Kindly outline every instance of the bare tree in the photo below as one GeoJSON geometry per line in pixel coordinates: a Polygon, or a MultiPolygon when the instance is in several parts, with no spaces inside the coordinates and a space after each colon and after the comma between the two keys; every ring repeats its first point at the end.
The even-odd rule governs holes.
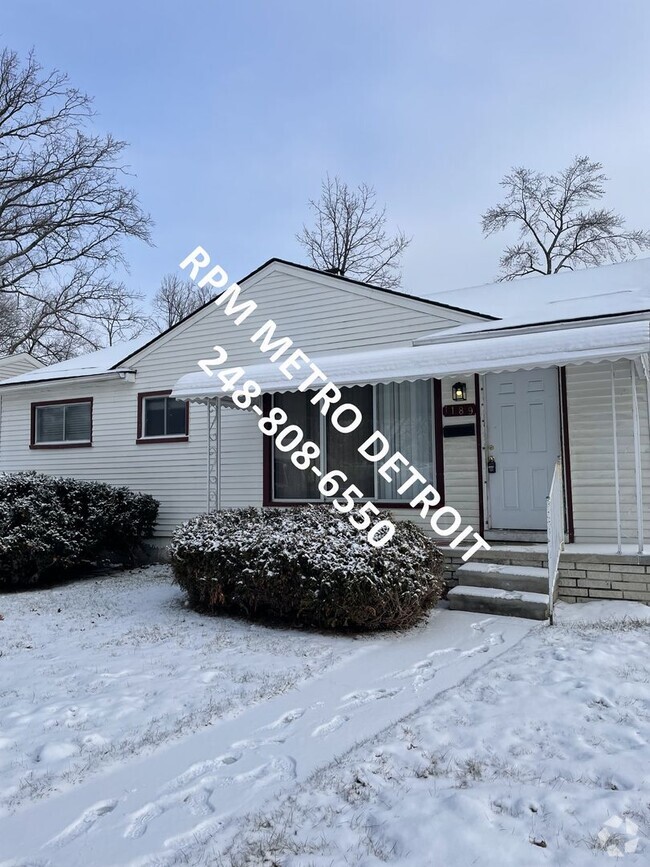
{"type": "Polygon", "coordinates": [[[56,70],[46,74],[31,53],[23,64],[16,53],[6,50],[0,53],[0,299],[9,303],[15,329],[3,342],[4,351],[30,350],[45,360],[57,360],[86,349],[97,340],[97,310],[120,295],[127,307],[138,300],[122,285],[107,278],[114,266],[124,264],[121,243],[127,236],[149,241],[150,221],[139,206],[135,192],[124,184],[125,168],[120,159],[126,145],[109,135],[99,136],[84,131],[93,114],[90,98],[70,86],[67,77],[56,70]]]}
{"type": "Polygon", "coordinates": [[[163,331],[177,324],[193,312],[209,302],[214,296],[214,290],[207,286],[202,288],[191,281],[183,279],[175,274],[168,274],[163,277],[160,285],[153,299],[152,305],[154,313],[153,320],[157,329],[163,331]]]}
{"type": "Polygon", "coordinates": [[[328,175],[322,183],[320,200],[309,200],[309,206],[315,217],[315,225],[311,230],[304,225],[302,231],[295,237],[307,252],[311,262],[316,268],[351,277],[387,288],[399,287],[401,281],[400,258],[412,240],[400,230],[390,237],[386,230],[386,209],[377,207],[375,189],[365,184],[360,184],[355,191],[337,177],[332,178],[328,175]]]}
{"type": "Polygon", "coordinates": [[[521,167],[515,168],[502,179],[501,185],[506,191],[505,200],[482,214],[483,235],[491,235],[512,225],[518,230],[518,242],[507,246],[500,260],[501,281],[535,273],[547,275],[563,270],[596,265],[629,258],[639,251],[650,247],[650,232],[624,229],[625,219],[612,210],[590,205],[603,197],[607,180],[601,164],[584,156],[575,158],[569,166],[558,174],[546,175],[521,167]]]}

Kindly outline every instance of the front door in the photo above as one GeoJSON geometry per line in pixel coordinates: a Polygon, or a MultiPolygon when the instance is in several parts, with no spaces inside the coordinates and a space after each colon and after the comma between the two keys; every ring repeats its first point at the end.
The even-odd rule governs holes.
{"type": "Polygon", "coordinates": [[[489,525],[491,529],[542,530],[546,528],[546,500],[551,484],[554,466],[561,452],[558,381],[557,368],[485,375],[488,458],[488,503],[489,525]]]}

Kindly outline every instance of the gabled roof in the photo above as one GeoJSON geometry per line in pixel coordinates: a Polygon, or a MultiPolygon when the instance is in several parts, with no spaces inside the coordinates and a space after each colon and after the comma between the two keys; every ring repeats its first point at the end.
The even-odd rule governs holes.
{"type": "Polygon", "coordinates": [[[18,361],[30,364],[35,368],[43,367],[43,363],[39,360],[27,352],[22,352],[4,356],[0,356],[0,365],[7,363],[18,361]]]}
{"type": "MultiPolygon", "coordinates": [[[[320,279],[324,279],[341,282],[350,286],[357,286],[390,296],[397,299],[404,299],[437,308],[490,321],[496,317],[460,307],[448,302],[444,302],[422,295],[415,295],[396,290],[389,289],[355,279],[333,274],[302,264],[279,258],[274,256],[245,276],[235,282],[243,287],[248,282],[259,276],[265,270],[277,265],[285,266],[315,275],[320,279]]],[[[120,360],[119,365],[125,364],[134,355],[158,341],[212,304],[216,299],[212,298],[202,306],[198,308],[175,325],[148,340],[144,345],[139,347],[128,356],[120,360]]]]}
{"type": "MultiPolygon", "coordinates": [[[[212,299],[170,328],[154,336],[147,334],[135,340],[118,344],[45,367],[38,371],[34,371],[17,376],[3,382],[2,386],[93,376],[116,374],[127,370],[132,359],[141,352],[153,345],[203,311],[213,303],[212,299]]],[[[442,309],[467,316],[472,316],[484,319],[489,318],[449,303],[440,302],[434,299],[412,295],[400,291],[388,289],[343,276],[327,273],[311,267],[279,258],[272,258],[236,282],[242,286],[260,275],[264,270],[278,265],[299,270],[325,279],[382,293],[396,299],[402,299],[434,308],[442,309]]]]}

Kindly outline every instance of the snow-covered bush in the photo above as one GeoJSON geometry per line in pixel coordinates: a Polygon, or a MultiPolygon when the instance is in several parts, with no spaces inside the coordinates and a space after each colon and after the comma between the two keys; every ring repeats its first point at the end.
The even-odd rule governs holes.
{"type": "Polygon", "coordinates": [[[28,472],[0,475],[0,589],[23,587],[68,576],[107,557],[118,557],[127,563],[133,559],[145,538],[152,535],[159,505],[153,497],[103,483],[81,481],[28,472]]]}
{"type": "Polygon", "coordinates": [[[363,534],[329,506],[307,506],[277,509],[243,508],[202,515],[178,527],[169,548],[175,577],[195,607],[212,612],[224,610],[250,617],[337,630],[371,630],[410,627],[437,602],[442,592],[442,556],[431,540],[410,521],[397,522],[394,538],[383,548],[373,548],[363,534]]]}

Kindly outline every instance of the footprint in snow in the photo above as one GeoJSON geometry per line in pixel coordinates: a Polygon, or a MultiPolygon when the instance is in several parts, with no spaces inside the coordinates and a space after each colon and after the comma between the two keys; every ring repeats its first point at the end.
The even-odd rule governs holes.
{"type": "Polygon", "coordinates": [[[214,759],[210,759],[199,762],[192,765],[184,772],[165,785],[162,791],[164,793],[169,793],[174,791],[210,774],[215,772],[223,766],[232,765],[241,759],[241,753],[238,754],[225,754],[214,759]]]}
{"type": "Polygon", "coordinates": [[[299,719],[304,715],[306,709],[300,708],[296,708],[285,713],[275,721],[263,727],[263,730],[274,730],[282,728],[299,719]]]}
{"type": "Polygon", "coordinates": [[[218,789],[237,787],[247,791],[251,788],[259,789],[273,783],[295,778],[296,772],[295,761],[290,757],[283,757],[278,759],[274,759],[249,771],[230,777],[203,776],[199,785],[175,793],[163,795],[130,815],[124,837],[133,839],[142,837],[147,831],[151,822],[173,809],[187,810],[193,815],[205,816],[213,813],[214,809],[210,800],[218,789]]]}
{"type": "Polygon", "coordinates": [[[75,839],[89,831],[101,817],[113,811],[117,805],[117,801],[113,800],[108,800],[99,802],[88,808],[73,822],[69,825],[61,832],[49,841],[49,845],[61,846],[66,845],[75,839]]]}
{"type": "Polygon", "coordinates": [[[471,657],[479,653],[484,653],[489,651],[490,647],[488,644],[482,644],[464,651],[461,654],[461,656],[466,657],[471,657]]]}
{"type": "Polygon", "coordinates": [[[493,618],[487,618],[480,621],[471,624],[471,628],[478,632],[482,633],[484,630],[486,625],[492,622],[493,618]]]}
{"type": "Polygon", "coordinates": [[[378,688],[349,693],[342,697],[342,707],[346,707],[359,706],[374,701],[386,698],[392,698],[402,690],[397,688],[393,689],[378,688]]]}
{"type": "Polygon", "coordinates": [[[458,653],[460,648],[454,647],[447,648],[435,650],[427,654],[427,658],[431,659],[436,657],[451,653],[458,653]]]}
{"type": "Polygon", "coordinates": [[[341,728],[349,719],[349,717],[341,715],[336,715],[331,720],[316,727],[312,732],[312,737],[323,737],[341,728]]]}

